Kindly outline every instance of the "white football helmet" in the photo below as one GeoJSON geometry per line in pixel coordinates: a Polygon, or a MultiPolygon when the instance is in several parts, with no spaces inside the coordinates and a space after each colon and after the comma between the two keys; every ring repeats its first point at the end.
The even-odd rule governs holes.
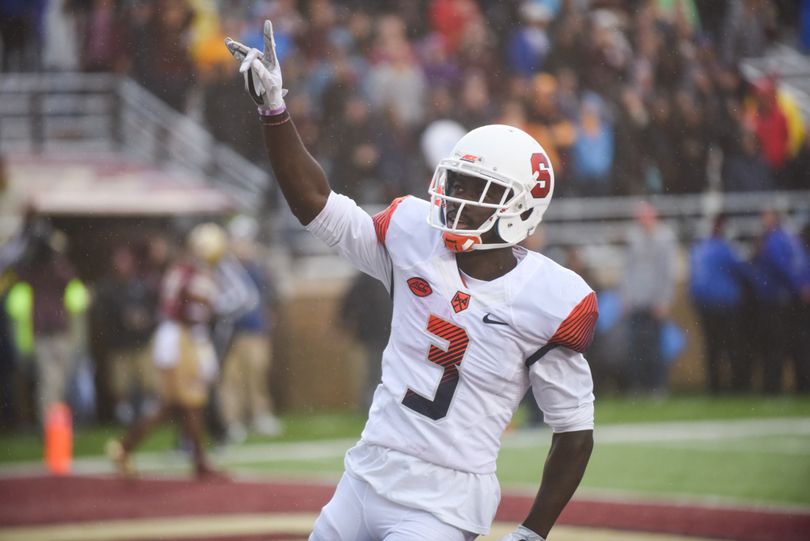
{"type": "Polygon", "coordinates": [[[554,186],[554,175],[550,160],[541,145],[520,129],[504,125],[488,125],[473,130],[464,136],[454,147],[449,158],[443,159],[436,168],[429,190],[433,205],[427,221],[433,227],[443,232],[444,243],[453,251],[464,252],[475,249],[482,250],[513,246],[534,232],[551,200],[554,186]],[[478,201],[455,198],[447,194],[448,172],[484,179],[487,183],[478,201]],[[476,230],[458,229],[458,222],[465,205],[492,208],[492,215],[476,230]],[[498,204],[484,203],[486,193],[492,185],[504,187],[505,191],[498,204]],[[494,227],[502,242],[485,244],[481,242],[481,235],[494,227]],[[460,204],[453,223],[447,223],[446,216],[448,201],[460,204]]]}

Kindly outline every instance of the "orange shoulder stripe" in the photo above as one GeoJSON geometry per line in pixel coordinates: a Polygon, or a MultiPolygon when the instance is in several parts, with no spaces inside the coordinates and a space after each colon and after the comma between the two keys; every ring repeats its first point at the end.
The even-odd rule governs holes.
{"type": "Polygon", "coordinates": [[[560,325],[548,343],[560,345],[581,353],[586,352],[591,343],[599,313],[595,293],[592,292],[577,305],[560,325]]]}
{"type": "Polygon", "coordinates": [[[391,218],[398,205],[408,196],[404,196],[394,200],[387,209],[373,216],[372,218],[378,239],[384,246],[388,228],[390,224],[391,218]]]}

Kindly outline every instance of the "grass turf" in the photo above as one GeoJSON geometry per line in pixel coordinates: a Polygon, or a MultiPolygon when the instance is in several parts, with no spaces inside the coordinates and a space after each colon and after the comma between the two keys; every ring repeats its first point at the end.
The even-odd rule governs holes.
{"type": "MultiPolygon", "coordinates": [[[[651,497],[701,497],[740,500],[751,503],[810,505],[810,434],[781,434],[770,436],[731,437],[708,441],[700,440],[642,443],[597,443],[581,487],[583,491],[616,491],[651,497]]],[[[755,396],[718,398],[702,396],[682,396],[665,399],[596,399],[596,427],[623,424],[686,421],[784,418],[810,418],[810,398],[791,396],[768,398],[755,396]]],[[[281,416],[286,428],[284,435],[272,438],[251,435],[246,443],[287,442],[359,437],[365,420],[365,413],[318,413],[281,416]]],[[[498,463],[498,475],[504,486],[538,487],[547,450],[536,446],[528,448],[503,448],[498,463]]],[[[342,458],[335,457],[315,460],[289,460],[239,466],[241,472],[257,471],[283,475],[321,475],[342,472],[342,458]]],[[[38,434],[3,433],[0,437],[0,463],[41,460],[43,438],[38,434]]],[[[74,456],[81,457],[99,455],[106,439],[123,435],[121,427],[90,427],[75,429],[74,456]]],[[[173,427],[164,426],[146,439],[138,451],[158,451],[172,449],[177,442],[173,427]]],[[[518,428],[528,418],[524,409],[514,419],[518,428]]]]}

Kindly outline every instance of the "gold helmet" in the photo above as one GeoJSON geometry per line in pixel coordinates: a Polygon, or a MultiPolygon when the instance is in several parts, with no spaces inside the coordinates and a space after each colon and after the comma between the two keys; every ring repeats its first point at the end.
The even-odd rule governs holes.
{"type": "Polygon", "coordinates": [[[197,257],[211,264],[216,264],[226,252],[228,243],[227,235],[224,229],[216,223],[211,222],[207,222],[194,227],[188,235],[187,242],[192,253],[197,257]]]}

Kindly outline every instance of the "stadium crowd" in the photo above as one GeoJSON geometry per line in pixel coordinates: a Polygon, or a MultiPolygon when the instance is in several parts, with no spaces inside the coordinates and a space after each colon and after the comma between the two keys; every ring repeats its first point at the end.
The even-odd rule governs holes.
{"type": "Polygon", "coordinates": [[[334,187],[364,203],[385,203],[404,193],[423,193],[433,167],[432,153],[467,130],[492,122],[518,126],[534,136],[550,154],[558,179],[557,195],[589,196],[697,193],[709,190],[741,191],[810,188],[810,147],[804,143],[804,123],[794,97],[780,88],[774,75],[749,83],[740,76],[739,60],[761,55],[773,41],[791,31],[799,47],[807,41],[806,3],[775,0],[437,0],[364,2],[360,0],[9,0],[2,4],[3,70],[77,70],[125,73],[179,110],[201,117],[213,134],[255,161],[264,159],[258,129],[235,91],[242,83],[222,45],[226,36],[260,48],[262,20],[273,19],[278,50],[289,92],[289,106],[307,146],[325,168],[334,187]],[[710,186],[707,165],[712,148],[720,151],[723,160],[720,186],[710,186]]]}
{"type": "MultiPolygon", "coordinates": [[[[775,74],[749,83],[740,75],[740,59],[760,55],[805,13],[808,2],[765,0],[417,0],[413,1],[311,0],[6,0],[0,4],[3,71],[100,71],[127,74],[178,110],[200,119],[216,137],[259,164],[265,159],[259,124],[241,87],[243,83],[223,42],[226,35],[261,49],[263,20],[272,20],[288,93],[287,106],[305,143],[327,172],[332,187],[364,204],[384,204],[408,192],[424,196],[435,162],[468,130],[489,123],[511,124],[531,134],[551,156],[557,180],[556,197],[672,194],[810,189],[810,142],[795,98],[780,88],[775,74]],[[708,174],[711,154],[723,157],[718,179],[708,174]]],[[[725,252],[738,270],[718,289],[718,273],[701,267],[705,281],[692,283],[693,300],[705,329],[716,329],[719,311],[732,309],[750,316],[716,332],[729,337],[748,324],[749,348],[728,350],[728,340],[709,347],[709,390],[782,392],[781,363],[755,384],[751,376],[757,362],[765,366],[773,351],[795,362],[796,390],[810,393],[810,358],[805,329],[810,328],[810,263],[807,256],[809,238],[792,234],[768,214],[750,262],[725,252]],[[727,382],[714,369],[741,352],[749,354],[727,382]]],[[[96,313],[107,319],[127,300],[146,303],[130,319],[126,339],[116,340],[109,363],[137,366],[158,322],[157,296],[168,262],[148,264],[148,249],[122,247],[114,252],[108,279],[93,286],[96,313]]],[[[46,324],[48,332],[68,330],[63,294],[74,277],[51,233],[24,259],[11,241],[2,247],[10,269],[25,281],[26,265],[43,264],[58,266],[48,299],[62,314],[46,324]]],[[[117,381],[112,373],[108,385],[119,403],[118,420],[130,423],[143,396],[127,394],[137,382],[148,395],[155,382],[117,381]]],[[[6,334],[2,345],[4,405],[11,399],[10,374],[19,367],[20,341],[6,334]]],[[[631,390],[633,381],[654,391],[666,381],[641,382],[635,373],[622,375],[621,390],[631,390]]],[[[1,287],[5,318],[14,319],[11,283],[1,287]]],[[[795,39],[804,47],[808,21],[802,19],[795,39]]],[[[269,417],[254,427],[277,431],[269,417]]],[[[234,418],[231,438],[244,437],[234,418]]],[[[644,233],[635,233],[643,261],[644,233]]],[[[728,268],[721,260],[709,258],[704,264],[728,268]]],[[[36,275],[26,282],[37,288],[36,275]]]]}

